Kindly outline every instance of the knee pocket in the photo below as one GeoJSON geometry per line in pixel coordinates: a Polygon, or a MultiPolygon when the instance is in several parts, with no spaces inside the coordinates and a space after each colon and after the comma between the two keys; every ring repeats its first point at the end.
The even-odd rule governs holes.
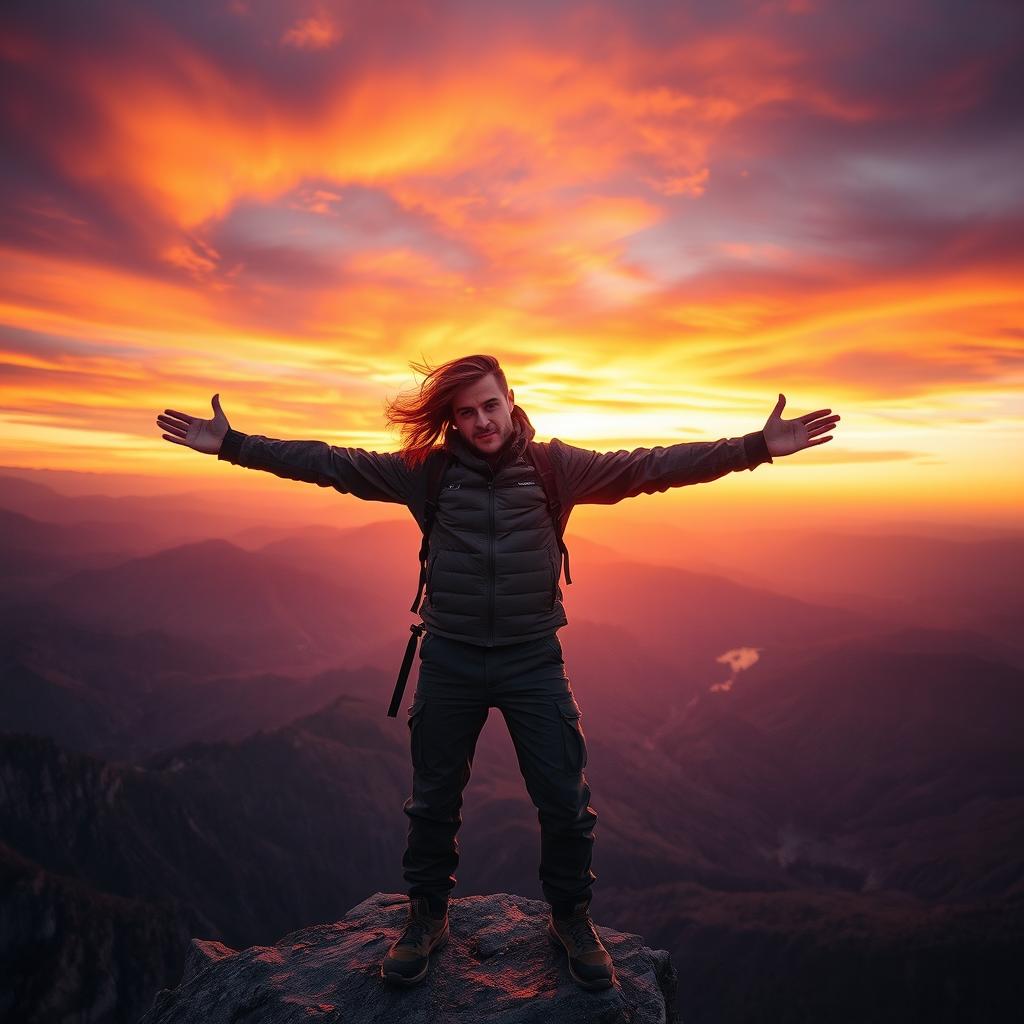
{"type": "Polygon", "coordinates": [[[560,717],[564,762],[567,771],[580,772],[586,767],[588,758],[585,736],[581,723],[581,712],[571,693],[557,697],[556,702],[560,717]]]}

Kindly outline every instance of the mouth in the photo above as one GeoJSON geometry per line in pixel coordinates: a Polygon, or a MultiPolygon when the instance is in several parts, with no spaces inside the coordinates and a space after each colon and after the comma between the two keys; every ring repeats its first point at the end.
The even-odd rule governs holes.
{"type": "Polygon", "coordinates": [[[488,432],[476,435],[477,439],[484,439],[490,437],[495,436],[496,432],[494,431],[490,431],[488,432]]]}

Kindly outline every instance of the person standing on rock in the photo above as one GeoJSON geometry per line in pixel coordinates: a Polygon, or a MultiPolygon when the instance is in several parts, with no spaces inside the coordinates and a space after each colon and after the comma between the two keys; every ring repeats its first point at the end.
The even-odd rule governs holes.
{"type": "Polygon", "coordinates": [[[384,453],[332,446],[320,441],[286,441],[232,430],[215,394],[210,421],[168,409],[156,419],[166,439],[241,466],[350,493],[361,499],[405,504],[430,538],[421,572],[423,637],[418,682],[408,714],[413,771],[412,794],[403,805],[410,824],[403,868],[409,896],[408,921],[381,964],[382,978],[398,985],[416,984],[426,976],[430,953],[448,938],[448,901],[459,860],[457,834],[478,736],[492,706],[505,717],[529,795],[537,809],[541,834],[540,883],[550,909],[548,937],[567,954],[571,977],[585,989],[604,989],[615,983],[614,965],[590,918],[595,813],[586,776],[587,750],[580,709],[566,675],[557,629],[567,624],[559,581],[565,552],[538,466],[546,462],[557,481],[563,518],[576,503],[614,504],[625,498],[713,480],[828,441],[838,416],[825,409],[784,421],[782,394],[762,430],[738,437],[616,452],[596,452],[551,439],[538,463],[534,430],[493,355],[473,355],[421,370],[426,375],[417,390],[388,404],[388,421],[403,428],[401,451],[384,453]],[[430,527],[427,523],[429,464],[444,452],[445,464],[430,527]]]}

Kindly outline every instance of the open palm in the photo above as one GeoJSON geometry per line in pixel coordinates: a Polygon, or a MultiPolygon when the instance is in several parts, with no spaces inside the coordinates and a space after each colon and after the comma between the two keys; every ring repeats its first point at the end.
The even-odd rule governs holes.
{"type": "Polygon", "coordinates": [[[828,433],[841,418],[838,414],[828,415],[832,411],[827,408],[802,415],[790,420],[783,420],[781,415],[786,403],[785,395],[780,394],[778,402],[767,420],[763,431],[768,450],[773,457],[788,455],[812,446],[822,444],[832,439],[833,435],[828,433]]]}
{"type": "Polygon", "coordinates": [[[158,415],[156,423],[168,432],[162,435],[164,439],[172,443],[184,445],[203,453],[212,454],[219,453],[222,441],[231,427],[220,405],[219,394],[215,394],[211,401],[214,414],[213,419],[203,419],[179,411],[167,409],[164,414],[158,415]]]}

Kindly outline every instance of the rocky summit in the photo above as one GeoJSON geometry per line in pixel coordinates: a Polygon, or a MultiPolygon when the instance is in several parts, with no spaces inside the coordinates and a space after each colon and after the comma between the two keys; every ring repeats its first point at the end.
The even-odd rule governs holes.
{"type": "Polygon", "coordinates": [[[648,949],[639,936],[596,925],[616,965],[617,983],[601,993],[582,990],[570,979],[565,956],[557,951],[546,936],[547,903],[504,893],[450,900],[450,940],[432,956],[427,980],[412,989],[396,989],[381,981],[379,963],[407,920],[406,896],[377,893],[351,909],[337,922],[311,926],[282,937],[274,946],[255,946],[237,952],[219,942],[194,939],[179,987],[160,991],[140,1024],[218,1024],[246,1020],[246,1024],[347,1021],[404,1024],[458,1022],[594,1024],[675,1022],[677,976],[667,951],[648,949]]]}

